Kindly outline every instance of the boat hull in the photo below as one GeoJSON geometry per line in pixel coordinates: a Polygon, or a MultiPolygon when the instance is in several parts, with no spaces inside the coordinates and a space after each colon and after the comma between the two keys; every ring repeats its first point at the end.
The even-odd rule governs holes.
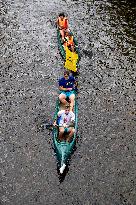
{"type": "MultiPolygon", "coordinates": [[[[59,168],[60,167],[64,166],[63,165],[63,164],[67,165],[72,154],[73,153],[76,142],[77,130],[78,113],[78,109],[77,100],[76,98],[75,101],[74,109],[75,117],[75,127],[74,125],[75,132],[73,137],[70,143],[69,143],[65,141],[61,141],[61,143],[58,139],[58,128],[56,127],[53,128],[53,139],[54,149],[56,156],[59,168]]],[[[54,119],[56,119],[57,114],[60,109],[59,102],[59,100],[57,100],[56,106],[56,110],[55,114],[54,119]]],[[[75,97],[77,98],[77,96],[75,97]]]]}

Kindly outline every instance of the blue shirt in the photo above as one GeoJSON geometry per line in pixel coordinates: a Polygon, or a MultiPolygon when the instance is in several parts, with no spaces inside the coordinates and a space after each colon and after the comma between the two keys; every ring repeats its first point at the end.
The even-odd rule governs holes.
{"type": "Polygon", "coordinates": [[[63,76],[59,81],[59,86],[62,86],[64,88],[74,88],[75,82],[75,78],[72,76],[68,76],[70,77],[66,80],[63,76]]]}

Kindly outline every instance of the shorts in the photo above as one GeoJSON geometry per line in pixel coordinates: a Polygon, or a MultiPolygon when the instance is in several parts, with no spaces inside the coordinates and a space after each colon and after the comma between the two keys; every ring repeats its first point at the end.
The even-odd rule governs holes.
{"type": "Polygon", "coordinates": [[[74,91],[61,91],[60,94],[65,94],[66,96],[66,98],[69,98],[72,94],[76,94],[75,93],[74,91]]]}
{"type": "MultiPolygon", "coordinates": [[[[66,127],[65,126],[64,131],[65,134],[69,132],[69,128],[66,127]]],[[[62,127],[64,126],[60,126],[58,127],[62,127]]]]}
{"type": "Polygon", "coordinates": [[[68,127],[67,129],[66,127],[64,130],[64,133],[68,133],[69,131],[68,127]]]}

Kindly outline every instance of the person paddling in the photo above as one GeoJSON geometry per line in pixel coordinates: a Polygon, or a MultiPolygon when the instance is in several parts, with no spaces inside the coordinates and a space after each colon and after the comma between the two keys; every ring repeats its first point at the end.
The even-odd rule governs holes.
{"type": "Polygon", "coordinates": [[[61,37],[62,35],[62,40],[64,40],[64,38],[65,32],[69,30],[68,27],[68,20],[64,13],[60,13],[59,16],[60,17],[58,17],[56,22],[58,27],[60,31],[61,37]]]}
{"type": "Polygon", "coordinates": [[[70,74],[68,70],[65,70],[64,73],[64,78],[63,76],[60,80],[59,78],[59,88],[60,92],[59,99],[62,103],[62,104],[66,105],[67,103],[66,97],[67,98],[69,98],[70,102],[70,111],[73,111],[73,109],[75,97],[74,89],[76,85],[76,81],[74,77],[72,76],[70,76],[70,74]]]}
{"type": "Polygon", "coordinates": [[[58,119],[58,123],[57,125],[57,120],[54,121],[54,126],[58,125],[59,127],[59,140],[67,140],[65,141],[70,142],[72,137],[73,136],[75,131],[74,126],[75,118],[75,114],[71,111],[70,110],[70,106],[68,103],[65,107],[65,110],[62,110],[58,112],[57,117],[59,120],[58,119]],[[65,134],[67,135],[66,139],[65,137],[64,133],[65,134]]]}
{"type": "Polygon", "coordinates": [[[66,45],[69,49],[69,51],[70,49],[73,53],[75,49],[73,48],[75,47],[74,40],[73,36],[71,32],[66,31],[65,34],[64,43],[64,47],[66,47],[66,45]]]}

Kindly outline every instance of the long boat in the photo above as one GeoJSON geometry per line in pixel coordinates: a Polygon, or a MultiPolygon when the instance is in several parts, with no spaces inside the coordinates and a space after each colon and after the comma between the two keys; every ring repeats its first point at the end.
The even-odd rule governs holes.
{"type": "MultiPolygon", "coordinates": [[[[61,55],[64,60],[66,59],[66,54],[63,44],[61,36],[59,29],[57,29],[57,33],[58,45],[59,50],[61,55]]],[[[78,63],[80,59],[80,56],[78,44],[77,40],[74,35],[73,38],[75,46],[75,50],[78,55],[77,67],[78,66],[80,65],[78,63]]],[[[72,35],[74,34],[70,31],[72,34],[72,35]]]]}
{"type": "MultiPolygon", "coordinates": [[[[53,130],[53,140],[54,148],[58,164],[60,170],[60,174],[62,174],[69,161],[70,158],[73,152],[75,144],[76,144],[77,130],[78,114],[78,109],[77,98],[77,94],[75,91],[75,101],[74,106],[75,120],[75,124],[74,126],[75,132],[70,142],[62,141],[61,142],[58,138],[59,131],[58,127],[54,127],[53,130]]],[[[59,99],[57,99],[56,104],[56,110],[54,116],[54,121],[56,118],[57,114],[59,111],[64,109],[64,108],[60,102],[59,99]]]]}

